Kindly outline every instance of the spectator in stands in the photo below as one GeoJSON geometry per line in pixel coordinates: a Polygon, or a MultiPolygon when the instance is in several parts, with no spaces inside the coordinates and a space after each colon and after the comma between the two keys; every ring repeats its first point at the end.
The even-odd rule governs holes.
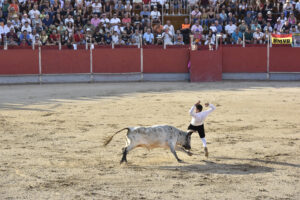
{"type": "Polygon", "coordinates": [[[191,31],[194,35],[195,32],[198,32],[202,33],[203,32],[203,28],[199,23],[199,21],[195,21],[197,22],[192,26],[191,31]]]}
{"type": "Polygon", "coordinates": [[[105,13],[101,15],[103,16],[102,17],[100,21],[103,25],[105,27],[108,25],[106,24],[110,24],[110,21],[107,17],[107,15],[109,14],[105,13]]]}
{"type": "Polygon", "coordinates": [[[43,46],[44,45],[48,44],[48,35],[47,35],[45,30],[44,30],[41,32],[40,39],[41,42],[43,46]]]}
{"type": "Polygon", "coordinates": [[[195,22],[198,20],[200,20],[201,14],[201,13],[198,6],[195,6],[194,10],[191,12],[191,17],[194,23],[195,22]]]}
{"type": "Polygon", "coordinates": [[[12,25],[11,21],[9,20],[8,20],[6,25],[3,27],[3,31],[4,35],[7,35],[11,30],[15,31],[13,26],[12,25]]]}
{"type": "Polygon", "coordinates": [[[276,34],[280,34],[282,26],[284,25],[282,24],[280,19],[277,19],[277,22],[274,26],[274,30],[276,34]]]}
{"type": "Polygon", "coordinates": [[[151,29],[149,28],[148,27],[147,32],[144,33],[143,37],[144,43],[150,45],[148,44],[153,44],[154,42],[154,36],[152,32],[151,34],[151,29]]]}
{"type": "Polygon", "coordinates": [[[91,23],[94,27],[95,28],[99,25],[101,21],[98,17],[98,14],[94,14],[93,18],[91,19],[91,23]]]}
{"type": "MultiPolygon", "coordinates": [[[[73,40],[74,44],[81,45],[79,44],[83,44],[85,43],[85,39],[84,35],[79,31],[81,30],[77,30],[73,37],[73,40]]],[[[91,29],[87,29],[87,33],[89,31],[91,31],[91,29]]]]}
{"type": "Polygon", "coordinates": [[[163,26],[162,27],[160,20],[157,25],[156,23],[153,27],[153,32],[155,37],[158,35],[162,35],[164,29],[163,26]]]}
{"type": "MultiPolygon", "coordinates": [[[[222,12],[220,14],[220,18],[221,18],[223,22],[227,22],[227,15],[224,8],[223,10],[222,8],[222,12]]],[[[251,21],[250,22],[251,24],[251,21]]]]}
{"type": "Polygon", "coordinates": [[[254,44],[262,44],[263,42],[264,35],[260,30],[260,28],[257,28],[255,32],[253,34],[254,44]]]}
{"type": "Polygon", "coordinates": [[[122,20],[122,23],[125,24],[131,23],[131,18],[129,17],[129,13],[125,13],[125,14],[122,20]]]}
{"type": "Polygon", "coordinates": [[[290,2],[290,0],[286,0],[286,2],[283,6],[284,16],[287,17],[288,13],[292,12],[294,8],[293,6],[290,2]]]}
{"type": "Polygon", "coordinates": [[[252,21],[251,12],[247,12],[247,15],[244,19],[245,22],[248,27],[250,26],[252,21]]]}
{"type": "Polygon", "coordinates": [[[19,37],[19,41],[21,42],[25,41],[28,45],[31,45],[31,40],[30,36],[25,29],[20,35],[19,37]]]}
{"type": "Polygon", "coordinates": [[[52,45],[58,45],[60,40],[60,36],[57,32],[56,30],[53,30],[49,37],[49,44],[52,45]]]}
{"type": "Polygon", "coordinates": [[[125,10],[125,12],[130,13],[132,12],[132,4],[131,6],[130,1],[126,1],[125,10]]]}
{"type": "Polygon", "coordinates": [[[284,25],[282,26],[280,32],[283,34],[289,34],[289,32],[291,28],[291,23],[290,25],[289,21],[285,21],[284,25]]]}
{"type": "Polygon", "coordinates": [[[162,34],[162,37],[165,45],[173,45],[173,42],[172,42],[174,34],[173,36],[172,32],[169,30],[168,26],[162,34]]]}
{"type": "Polygon", "coordinates": [[[32,31],[32,29],[27,20],[25,23],[26,24],[22,26],[21,31],[21,32],[25,32],[23,31],[26,30],[28,34],[29,32],[29,35],[32,31]]]}
{"type": "Polygon", "coordinates": [[[175,33],[174,26],[172,25],[170,20],[167,20],[167,22],[164,26],[164,30],[166,30],[168,28],[172,35],[176,34],[175,33]]]}
{"type": "Polygon", "coordinates": [[[261,25],[257,22],[259,21],[253,21],[251,25],[251,31],[254,32],[258,29],[261,30],[261,25]]]}
{"type": "Polygon", "coordinates": [[[239,28],[237,28],[232,34],[231,36],[231,40],[232,44],[242,44],[243,35],[242,32],[239,31],[239,28]]]}
{"type": "Polygon", "coordinates": [[[188,18],[186,18],[185,17],[184,22],[181,26],[181,32],[183,36],[183,41],[185,44],[189,44],[190,40],[189,35],[191,31],[191,24],[189,22],[188,18]]]}
{"type": "Polygon", "coordinates": [[[284,22],[287,21],[287,17],[284,16],[284,13],[281,13],[280,18],[279,16],[277,20],[280,20],[281,21],[281,25],[282,24],[286,23],[284,22]]]}
{"type": "Polygon", "coordinates": [[[154,6],[154,10],[152,11],[151,12],[150,17],[151,15],[151,19],[155,22],[156,22],[160,19],[161,15],[160,11],[158,11],[157,6],[154,6]]]}
{"type": "Polygon", "coordinates": [[[48,26],[52,25],[53,21],[52,18],[50,18],[48,14],[47,14],[43,20],[42,22],[44,27],[50,27],[48,26]]]}
{"type": "Polygon", "coordinates": [[[268,33],[272,33],[273,31],[273,29],[270,22],[267,22],[267,25],[263,28],[265,29],[263,29],[265,33],[268,32],[268,33]]]}
{"type": "Polygon", "coordinates": [[[140,38],[141,36],[138,29],[135,29],[135,31],[133,35],[132,33],[131,40],[131,44],[136,45],[138,45],[140,42],[140,38]]]}
{"type": "Polygon", "coordinates": [[[36,14],[38,17],[40,15],[40,11],[38,9],[38,5],[36,4],[34,4],[33,9],[28,12],[30,13],[28,13],[31,19],[31,20],[35,18],[36,14]]]}
{"type": "Polygon", "coordinates": [[[94,0],[94,3],[92,3],[92,10],[93,14],[95,14],[99,16],[100,16],[102,8],[102,4],[98,1],[100,0],[94,0]]]}
{"type": "Polygon", "coordinates": [[[270,11],[268,11],[267,14],[265,21],[266,22],[268,23],[269,22],[273,28],[274,24],[275,26],[275,19],[272,15],[272,12],[270,11]]]}
{"type": "Polygon", "coordinates": [[[253,34],[249,28],[247,28],[245,33],[244,36],[246,45],[247,44],[251,44],[253,41],[253,34]]]}
{"type": "Polygon", "coordinates": [[[238,26],[240,27],[238,27],[240,32],[243,33],[245,32],[248,27],[246,23],[245,24],[245,20],[242,20],[242,23],[238,26]]]}
{"type": "Polygon", "coordinates": [[[117,3],[116,5],[115,3],[114,9],[117,14],[117,16],[122,17],[124,15],[125,7],[122,3],[123,2],[119,0],[117,3]]]}
{"type": "Polygon", "coordinates": [[[290,12],[290,14],[288,18],[288,22],[292,25],[296,25],[297,23],[297,18],[295,17],[293,12],[290,12]]]}
{"type": "Polygon", "coordinates": [[[295,11],[298,16],[300,16],[300,0],[298,0],[298,1],[295,6],[295,11]]]}
{"type": "Polygon", "coordinates": [[[141,0],[133,0],[133,9],[136,10],[141,10],[142,8],[143,1],[141,0]]]}
{"type": "Polygon", "coordinates": [[[237,29],[237,26],[232,22],[234,21],[229,21],[229,25],[228,23],[225,27],[225,30],[228,36],[231,36],[233,32],[237,29]]]}
{"type": "Polygon", "coordinates": [[[120,37],[117,31],[114,31],[114,34],[112,36],[112,40],[113,44],[119,44],[120,40],[120,37]]]}

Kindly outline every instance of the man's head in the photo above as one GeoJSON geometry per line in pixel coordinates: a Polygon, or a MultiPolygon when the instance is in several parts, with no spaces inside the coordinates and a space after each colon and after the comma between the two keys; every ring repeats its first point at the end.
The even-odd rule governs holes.
{"type": "Polygon", "coordinates": [[[196,111],[197,113],[202,111],[203,107],[201,104],[196,104],[196,111]]]}

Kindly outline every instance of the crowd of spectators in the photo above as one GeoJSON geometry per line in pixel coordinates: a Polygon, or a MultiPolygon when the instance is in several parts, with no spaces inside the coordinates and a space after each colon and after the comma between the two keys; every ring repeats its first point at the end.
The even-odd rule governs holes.
{"type": "Polygon", "coordinates": [[[92,43],[96,45],[108,45],[112,44],[131,45],[137,45],[142,41],[144,45],[155,44],[178,45],[189,44],[191,35],[195,44],[202,45],[215,44],[217,35],[224,44],[241,44],[243,39],[248,44],[258,44],[265,43],[269,37],[269,33],[300,33],[299,19],[300,15],[300,1],[284,0],[171,0],[0,0],[0,44],[28,46],[39,43],[43,45],[66,45],[70,47],[74,44],[81,44],[92,43]],[[167,20],[162,25],[162,15],[180,15],[188,14],[179,29],[175,30],[171,21],[167,20]]]}

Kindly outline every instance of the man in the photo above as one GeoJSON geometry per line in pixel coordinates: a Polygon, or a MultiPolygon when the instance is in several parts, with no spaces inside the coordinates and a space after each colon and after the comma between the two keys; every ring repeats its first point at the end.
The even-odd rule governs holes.
{"type": "Polygon", "coordinates": [[[167,29],[166,27],[165,32],[162,33],[162,37],[164,40],[164,44],[167,45],[173,45],[172,39],[173,41],[173,36],[168,27],[167,29]]]}
{"type": "Polygon", "coordinates": [[[143,37],[145,44],[150,45],[148,44],[153,44],[154,42],[154,36],[151,32],[151,29],[149,28],[148,27],[147,32],[144,33],[143,37]]]}
{"type": "Polygon", "coordinates": [[[196,131],[197,131],[202,141],[205,153],[205,156],[208,157],[208,151],[205,137],[204,122],[207,116],[216,109],[214,105],[207,103],[205,103],[206,108],[207,107],[209,106],[211,108],[205,111],[202,111],[203,108],[199,100],[189,111],[189,113],[192,117],[190,125],[188,126],[188,130],[189,134],[190,132],[192,133],[196,131]],[[195,110],[196,108],[196,112],[195,110]]]}

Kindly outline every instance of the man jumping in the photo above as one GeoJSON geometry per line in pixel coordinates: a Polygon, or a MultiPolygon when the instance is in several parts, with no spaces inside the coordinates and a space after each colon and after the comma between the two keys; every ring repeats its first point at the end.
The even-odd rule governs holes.
{"type": "Polygon", "coordinates": [[[202,111],[203,108],[199,100],[189,111],[189,113],[192,117],[191,122],[188,128],[188,132],[190,132],[192,133],[196,131],[198,132],[203,144],[205,155],[207,158],[208,156],[208,150],[206,144],[205,134],[204,125],[204,121],[208,115],[216,109],[214,105],[207,103],[205,103],[206,108],[207,107],[209,106],[211,108],[205,111],[202,111]],[[195,110],[196,107],[196,112],[195,110]]]}

